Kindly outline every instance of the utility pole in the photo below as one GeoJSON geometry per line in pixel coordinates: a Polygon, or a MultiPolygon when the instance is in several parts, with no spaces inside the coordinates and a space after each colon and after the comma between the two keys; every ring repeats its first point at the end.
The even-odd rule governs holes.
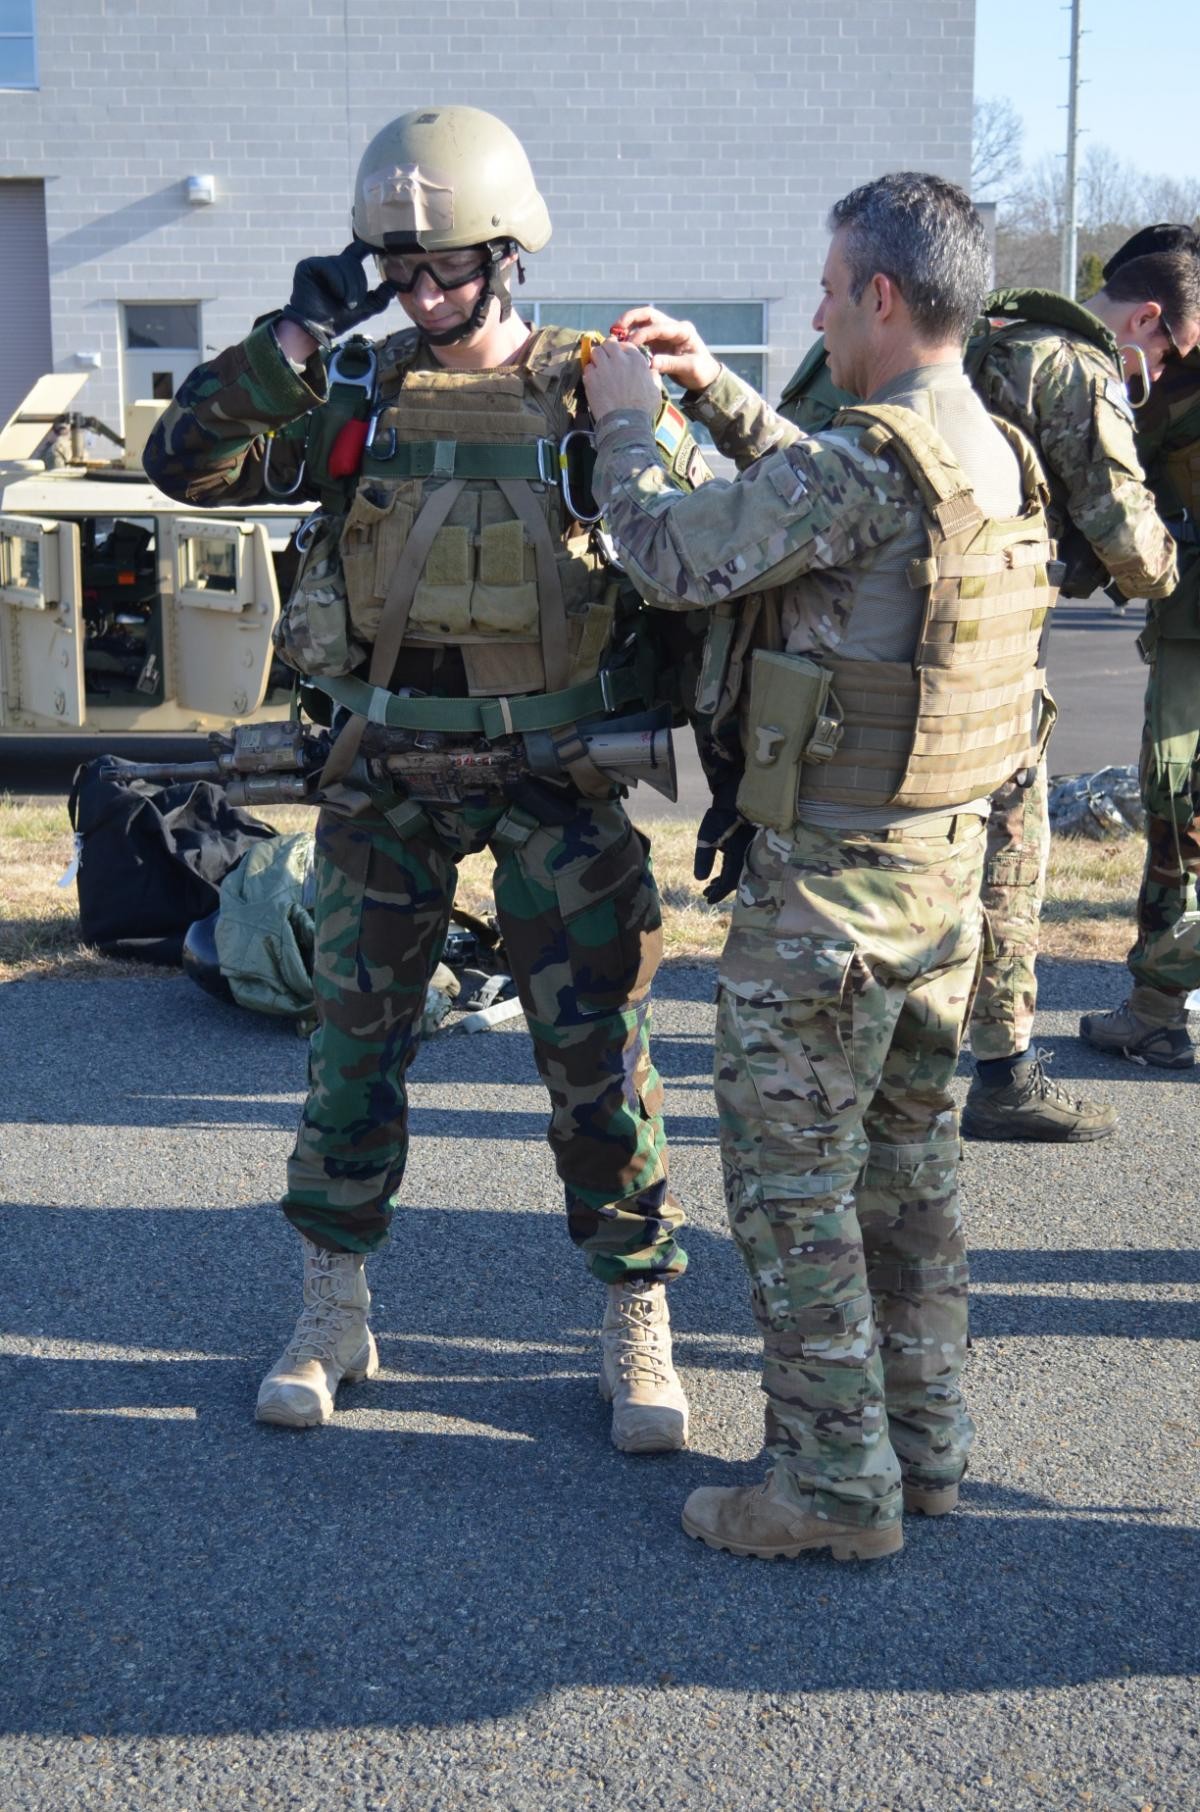
{"type": "Polygon", "coordinates": [[[1060,276],[1060,291],[1073,300],[1076,295],[1078,221],[1077,216],[1077,172],[1079,76],[1082,0],[1071,0],[1071,36],[1069,58],[1069,80],[1064,219],[1062,233],[1060,276]]]}

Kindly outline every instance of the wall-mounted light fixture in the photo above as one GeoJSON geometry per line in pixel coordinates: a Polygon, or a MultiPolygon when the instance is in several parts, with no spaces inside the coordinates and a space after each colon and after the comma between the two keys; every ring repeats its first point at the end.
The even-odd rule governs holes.
{"type": "Polygon", "coordinates": [[[98,351],[78,351],[73,355],[77,368],[84,370],[99,370],[102,366],[102,354],[98,351]]]}
{"type": "Polygon", "coordinates": [[[209,173],[202,175],[191,175],[185,178],[184,189],[186,200],[191,205],[199,206],[212,204],[216,198],[216,186],[215,177],[209,173]]]}

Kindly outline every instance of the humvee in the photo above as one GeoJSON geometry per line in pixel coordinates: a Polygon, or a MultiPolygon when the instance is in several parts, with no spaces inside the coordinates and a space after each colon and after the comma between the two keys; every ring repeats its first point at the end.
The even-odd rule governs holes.
{"type": "Polygon", "coordinates": [[[0,434],[0,735],[210,732],[253,719],[286,717],[295,676],[275,657],[270,636],[296,562],[289,543],[307,509],[284,503],[210,512],[179,504],[152,486],[139,457],[165,402],[138,401],[127,407],[123,436],[72,410],[88,373],[57,373],[41,378],[0,434]],[[87,441],[100,435],[120,448],[110,461],[90,456],[87,441]]]}

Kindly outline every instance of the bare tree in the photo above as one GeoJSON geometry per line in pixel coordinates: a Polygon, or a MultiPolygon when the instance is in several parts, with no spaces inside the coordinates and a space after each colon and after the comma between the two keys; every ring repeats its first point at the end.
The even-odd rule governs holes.
{"type": "Polygon", "coordinates": [[[1000,200],[1000,190],[1020,177],[1023,123],[1012,102],[1005,98],[976,99],[973,111],[972,165],[971,178],[972,193],[976,199],[1000,200]]]}
{"type": "MultiPolygon", "coordinates": [[[[1102,264],[1133,231],[1156,221],[1188,222],[1200,214],[1200,180],[1189,177],[1150,176],[1118,157],[1107,145],[1092,143],[1080,161],[1078,199],[1078,248],[1081,264],[1093,254],[1102,264]]],[[[1059,249],[1065,205],[1063,161],[1046,155],[1022,173],[999,203],[996,242],[997,281],[1000,285],[1057,287],[1059,282],[1059,249]]]]}

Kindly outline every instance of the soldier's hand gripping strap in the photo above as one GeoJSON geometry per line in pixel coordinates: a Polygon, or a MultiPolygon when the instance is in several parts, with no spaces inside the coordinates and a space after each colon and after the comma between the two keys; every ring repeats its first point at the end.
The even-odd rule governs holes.
{"type": "Polygon", "coordinates": [[[759,649],[754,652],[751,669],[750,701],[745,741],[746,765],[736,798],[739,814],[756,824],[788,833],[796,823],[800,771],[805,762],[829,761],[836,751],[841,734],[840,711],[830,692],[830,673],[807,658],[759,649]]]}

